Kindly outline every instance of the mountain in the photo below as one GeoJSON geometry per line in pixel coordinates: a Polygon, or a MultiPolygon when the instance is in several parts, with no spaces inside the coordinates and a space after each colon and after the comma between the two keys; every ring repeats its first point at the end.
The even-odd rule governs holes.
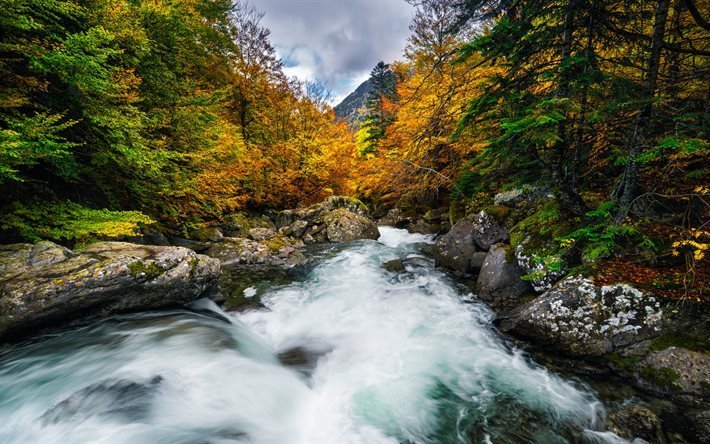
{"type": "Polygon", "coordinates": [[[334,108],[335,115],[349,124],[354,127],[359,127],[362,116],[362,112],[365,108],[367,100],[367,95],[372,88],[372,84],[369,79],[357,87],[357,89],[350,94],[337,105],[334,108]]]}

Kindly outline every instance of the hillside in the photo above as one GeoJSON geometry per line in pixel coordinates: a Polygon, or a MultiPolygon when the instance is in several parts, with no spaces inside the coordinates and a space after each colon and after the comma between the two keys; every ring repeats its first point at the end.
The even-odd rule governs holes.
{"type": "Polygon", "coordinates": [[[373,88],[369,79],[368,79],[357,87],[357,89],[350,94],[337,105],[335,106],[334,110],[337,117],[345,121],[352,127],[359,127],[362,114],[361,110],[363,110],[366,104],[368,92],[373,88]]]}

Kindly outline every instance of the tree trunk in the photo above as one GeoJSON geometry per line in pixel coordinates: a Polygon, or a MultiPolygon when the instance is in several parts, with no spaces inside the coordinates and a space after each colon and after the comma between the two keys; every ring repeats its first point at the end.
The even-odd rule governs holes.
{"type": "Polygon", "coordinates": [[[638,167],[637,158],[647,146],[646,131],[652,119],[654,107],[653,102],[656,90],[665,35],[665,29],[671,0],[657,0],[650,51],[645,76],[642,99],[647,102],[637,116],[632,134],[629,141],[629,148],[625,172],[621,184],[622,192],[619,201],[619,210],[615,219],[616,224],[620,224],[626,216],[632,203],[638,192],[638,167]]]}
{"type": "MultiPolygon", "coordinates": [[[[553,148],[552,177],[558,189],[558,197],[562,205],[567,209],[578,215],[584,213],[584,203],[571,181],[572,176],[569,172],[569,132],[567,118],[557,124],[557,133],[559,140],[553,148]]],[[[560,73],[556,96],[561,99],[567,99],[570,93],[569,89],[570,79],[567,70],[571,52],[574,28],[576,0],[568,0],[565,10],[563,26],[563,33],[560,51],[560,73]]]]}

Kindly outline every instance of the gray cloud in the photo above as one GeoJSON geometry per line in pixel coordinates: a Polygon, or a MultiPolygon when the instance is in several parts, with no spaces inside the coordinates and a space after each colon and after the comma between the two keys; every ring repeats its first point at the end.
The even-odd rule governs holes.
{"type": "Polygon", "coordinates": [[[272,30],[271,40],[277,47],[280,55],[286,63],[286,73],[304,79],[318,79],[326,82],[337,99],[344,97],[366,78],[374,65],[381,60],[390,62],[400,58],[409,33],[408,26],[413,14],[413,8],[403,0],[251,0],[255,7],[265,13],[262,24],[272,30]]]}

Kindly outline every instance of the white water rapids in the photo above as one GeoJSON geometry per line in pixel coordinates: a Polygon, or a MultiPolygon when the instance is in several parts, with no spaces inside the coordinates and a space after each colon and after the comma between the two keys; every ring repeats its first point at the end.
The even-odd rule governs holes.
{"type": "Polygon", "coordinates": [[[598,429],[603,419],[603,407],[586,388],[556,376],[507,346],[491,325],[492,315],[483,304],[465,302],[459,288],[416,251],[429,238],[383,227],[381,240],[354,242],[321,262],[304,280],[273,289],[261,298],[266,308],[227,314],[212,306],[213,312],[180,310],[116,317],[85,327],[67,330],[6,349],[0,356],[0,443],[163,443],[168,444],[209,443],[529,443],[601,442],[607,434],[598,429]],[[403,257],[407,271],[399,274],[385,271],[382,262],[403,257]]]}

